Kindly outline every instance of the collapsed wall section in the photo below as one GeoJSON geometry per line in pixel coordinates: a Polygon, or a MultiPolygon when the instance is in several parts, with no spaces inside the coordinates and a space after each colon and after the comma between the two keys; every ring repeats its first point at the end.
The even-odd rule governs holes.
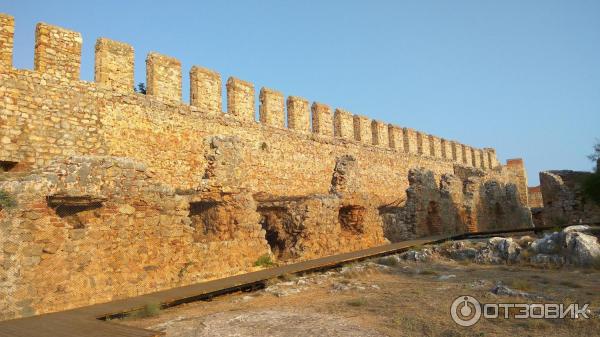
{"type": "Polygon", "coordinates": [[[409,186],[406,199],[394,205],[386,205],[380,208],[386,238],[393,242],[401,241],[429,235],[446,234],[527,227],[532,225],[528,205],[521,204],[517,188],[513,183],[499,179],[491,179],[485,176],[484,172],[478,169],[456,166],[454,173],[446,173],[437,179],[433,172],[424,168],[414,168],[409,171],[409,186]]]}
{"type": "Polygon", "coordinates": [[[590,179],[594,173],[568,170],[556,170],[552,171],[539,172],[540,186],[543,202],[543,207],[541,216],[543,225],[550,226],[558,226],[582,224],[596,224],[600,223],[600,206],[592,200],[586,197],[583,191],[586,180],[590,179]]]}

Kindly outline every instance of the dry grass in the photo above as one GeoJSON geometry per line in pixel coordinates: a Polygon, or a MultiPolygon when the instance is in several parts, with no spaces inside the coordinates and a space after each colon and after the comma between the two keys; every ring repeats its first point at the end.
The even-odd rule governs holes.
{"type": "Polygon", "coordinates": [[[293,281],[297,279],[298,277],[296,275],[287,273],[280,276],[279,275],[279,279],[285,282],[293,281]]]}
{"type": "Polygon", "coordinates": [[[517,326],[521,327],[527,330],[540,331],[542,331],[551,328],[551,324],[546,321],[542,319],[528,319],[524,320],[521,320],[517,322],[517,326]]]}
{"type": "Polygon", "coordinates": [[[366,299],[361,297],[361,298],[352,299],[347,301],[346,304],[350,306],[357,307],[361,307],[366,305],[367,304],[367,300],[366,299]]]}
{"type": "Polygon", "coordinates": [[[575,282],[567,280],[559,282],[560,285],[565,286],[571,288],[581,288],[583,287],[579,284],[575,282]]]}
{"type": "Polygon", "coordinates": [[[515,289],[525,291],[530,291],[534,288],[533,284],[529,281],[525,279],[522,279],[518,278],[520,279],[515,279],[511,281],[510,280],[509,286],[515,289]]]}
{"type": "Polygon", "coordinates": [[[382,257],[377,260],[377,263],[382,265],[391,266],[397,266],[399,263],[398,259],[390,256],[386,257],[382,257]]]}
{"type": "Polygon", "coordinates": [[[548,279],[542,276],[536,274],[529,277],[534,280],[535,280],[534,283],[547,284],[551,283],[552,282],[548,279]]]}
{"type": "MultiPolygon", "coordinates": [[[[265,309],[281,311],[292,310],[305,310],[335,317],[341,317],[368,330],[392,337],[419,336],[521,336],[544,337],[549,335],[562,337],[575,336],[596,336],[600,330],[600,319],[580,320],[518,320],[514,319],[482,320],[473,327],[461,328],[450,319],[449,308],[455,298],[467,294],[486,302],[505,303],[509,301],[527,301],[503,296],[491,296],[490,289],[498,280],[512,288],[543,295],[559,303],[590,303],[592,308],[600,308],[600,272],[586,274],[578,270],[545,270],[523,267],[506,267],[472,264],[468,271],[454,263],[443,264],[414,264],[401,262],[401,267],[394,268],[387,272],[375,272],[368,268],[357,268],[350,273],[332,276],[330,282],[314,285],[300,293],[279,298],[264,292],[254,293],[251,301],[241,301],[241,294],[216,298],[211,302],[199,302],[176,308],[162,310],[159,316],[126,321],[129,325],[147,327],[183,316],[192,319],[189,324],[198,324],[205,316],[213,313],[233,311],[247,313],[265,309]],[[365,285],[365,290],[354,289],[332,293],[331,288],[333,282],[365,285]],[[430,275],[455,274],[455,278],[442,281],[430,275]],[[418,269],[425,266],[427,271],[418,273],[418,269]],[[379,288],[371,288],[368,284],[376,284],[379,288]]],[[[193,336],[194,330],[192,329],[189,336],[193,336]]]]}
{"type": "Polygon", "coordinates": [[[523,249],[522,251],[521,249],[520,255],[522,259],[526,259],[527,260],[532,257],[532,256],[536,254],[530,249],[523,249]]]}
{"type": "Polygon", "coordinates": [[[439,272],[436,271],[431,269],[425,269],[418,272],[418,274],[425,275],[429,275],[434,276],[439,275],[439,272]]]}

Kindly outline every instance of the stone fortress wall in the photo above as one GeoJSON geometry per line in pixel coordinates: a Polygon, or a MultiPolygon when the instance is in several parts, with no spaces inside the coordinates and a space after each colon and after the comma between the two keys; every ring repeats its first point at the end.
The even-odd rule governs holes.
{"type": "Polygon", "coordinates": [[[80,81],[81,34],[43,23],[37,24],[33,71],[12,68],[14,22],[11,16],[0,14],[0,165],[0,188],[16,196],[17,208],[0,210],[0,250],[4,251],[0,263],[0,319],[31,315],[120,298],[253,270],[253,262],[265,253],[283,262],[306,259],[424,235],[530,225],[526,177],[523,160],[509,160],[506,166],[498,162],[494,148],[479,149],[408,128],[391,125],[329,106],[262,87],[259,92],[259,120],[255,120],[255,90],[252,83],[234,78],[226,80],[227,112],[222,107],[222,79],[218,73],[195,65],[190,71],[190,104],[182,103],[182,72],[179,60],[153,52],[146,59],[147,94],[134,93],[133,47],[101,37],[96,43],[95,82],[80,81]]]}
{"type": "MultiPolygon", "coordinates": [[[[11,62],[13,24],[10,17],[4,16],[1,30],[3,115],[1,127],[2,143],[0,158],[30,167],[44,167],[57,155],[74,155],[79,154],[124,156],[142,159],[157,171],[167,183],[184,188],[194,187],[200,179],[197,168],[202,166],[202,136],[208,134],[235,134],[254,141],[250,163],[253,173],[248,182],[264,191],[261,181],[269,181],[269,187],[276,194],[301,194],[327,191],[317,186],[328,186],[328,174],[319,174],[330,171],[337,153],[355,152],[388,169],[402,168],[404,162],[410,162],[409,166],[437,167],[438,172],[451,171],[454,163],[489,170],[499,167],[494,148],[479,149],[425,133],[376,121],[319,103],[310,104],[303,98],[291,96],[286,99],[280,92],[265,88],[260,89],[260,119],[255,121],[255,88],[251,83],[234,78],[227,79],[227,113],[222,112],[221,79],[218,73],[199,67],[193,67],[190,72],[190,105],[181,102],[182,73],[180,63],[176,59],[155,53],[147,56],[147,95],[133,93],[133,48],[126,44],[102,38],[96,42],[95,83],[79,81],[82,37],[77,33],[41,23],[36,27],[35,71],[12,69],[11,62]],[[281,176],[285,172],[295,175],[322,177],[322,181],[310,185],[303,180],[296,182],[281,176]],[[278,177],[287,179],[285,183],[272,183],[278,177]]],[[[376,185],[395,185],[392,191],[372,191],[384,198],[396,191],[398,180],[391,174],[384,176],[388,184],[376,180],[376,185]]],[[[401,179],[406,187],[407,180],[404,175],[401,179]]]]}

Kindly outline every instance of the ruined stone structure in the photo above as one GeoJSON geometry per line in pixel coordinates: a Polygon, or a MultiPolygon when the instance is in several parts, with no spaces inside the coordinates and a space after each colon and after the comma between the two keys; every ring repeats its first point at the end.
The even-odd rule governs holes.
{"type": "Polygon", "coordinates": [[[529,207],[532,208],[538,208],[543,207],[543,199],[541,190],[541,186],[537,185],[539,186],[528,187],[528,197],[529,207]]]}
{"type": "Polygon", "coordinates": [[[536,227],[544,226],[543,215],[543,199],[541,190],[541,186],[537,185],[539,186],[528,187],[528,200],[532,218],[533,222],[536,227]]]}
{"type": "Polygon", "coordinates": [[[281,263],[359,249],[423,235],[530,225],[525,169],[522,160],[511,160],[504,166],[498,162],[494,148],[479,149],[408,128],[390,125],[323,104],[264,88],[257,91],[252,83],[231,77],[225,81],[227,111],[223,111],[223,81],[218,73],[195,65],[190,72],[190,104],[182,102],[182,71],[180,61],[154,52],[146,57],[147,95],[133,92],[134,48],[124,43],[102,38],[96,42],[95,82],[80,81],[81,34],[46,24],[37,25],[34,70],[13,69],[12,58],[14,24],[12,17],[0,14],[0,168],[0,189],[15,199],[16,207],[0,208],[0,320],[43,313],[135,295],[250,271],[259,257],[268,254],[281,263]],[[255,119],[256,103],[260,103],[260,119],[255,119]]]}
{"type": "Polygon", "coordinates": [[[543,198],[543,208],[536,211],[536,225],[561,226],[576,224],[600,224],[600,205],[591,200],[584,195],[582,183],[593,174],[589,172],[565,170],[550,171],[540,172],[540,177],[541,191],[543,198]]]}

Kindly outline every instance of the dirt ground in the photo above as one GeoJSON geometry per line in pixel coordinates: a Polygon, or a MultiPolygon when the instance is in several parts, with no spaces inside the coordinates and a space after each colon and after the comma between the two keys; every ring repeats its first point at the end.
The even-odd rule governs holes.
{"type": "Polygon", "coordinates": [[[460,263],[450,260],[424,263],[371,260],[373,261],[353,264],[331,271],[300,276],[291,276],[270,282],[266,289],[248,293],[239,293],[218,297],[209,302],[201,301],[163,310],[151,317],[126,319],[113,322],[161,331],[170,337],[243,336],[449,336],[600,336],[600,271],[593,269],[545,269],[521,266],[495,265],[481,265],[470,263],[460,263]],[[482,319],[472,327],[462,327],[454,323],[449,313],[452,301],[462,295],[470,295],[485,303],[590,303],[591,319],[482,319]],[[529,297],[515,297],[496,295],[490,291],[499,281],[512,289],[526,292],[529,297]]]}

